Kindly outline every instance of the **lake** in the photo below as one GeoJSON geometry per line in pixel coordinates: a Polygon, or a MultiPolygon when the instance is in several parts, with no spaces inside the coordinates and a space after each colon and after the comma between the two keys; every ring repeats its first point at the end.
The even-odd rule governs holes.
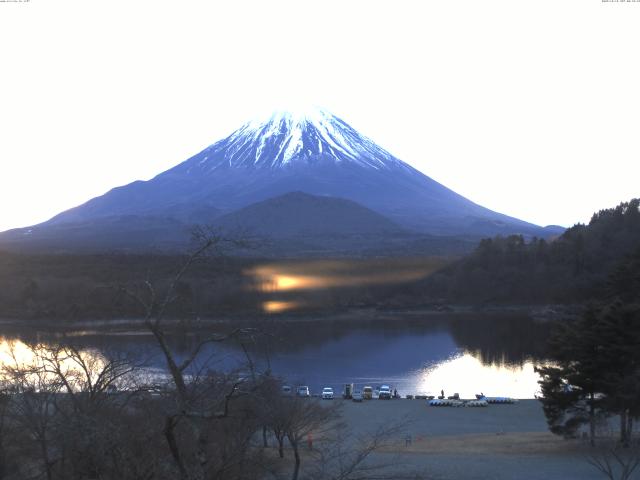
{"type": "MultiPolygon", "coordinates": [[[[313,393],[318,393],[322,387],[329,386],[340,393],[344,383],[354,383],[358,386],[388,384],[402,395],[411,394],[439,395],[442,389],[447,396],[457,392],[466,399],[482,392],[488,396],[509,396],[519,398],[533,398],[538,388],[534,364],[544,363],[544,344],[549,332],[548,324],[513,315],[426,315],[422,318],[404,319],[400,315],[395,321],[349,322],[324,321],[279,323],[275,321],[264,322],[258,326],[269,334],[255,334],[254,341],[245,340],[244,349],[235,341],[213,344],[202,351],[200,367],[206,359],[213,368],[223,370],[242,368],[246,363],[246,351],[259,370],[269,369],[292,386],[308,385],[313,393]]],[[[129,354],[144,362],[149,371],[160,372],[164,370],[163,360],[152,336],[144,332],[131,331],[114,333],[74,332],[70,338],[81,347],[106,354],[129,354]]],[[[24,345],[56,342],[58,337],[47,332],[4,330],[0,345],[0,361],[6,361],[6,350],[12,341],[24,351],[24,345]]],[[[171,343],[179,358],[186,356],[190,348],[207,333],[201,331],[196,334],[171,335],[171,343]]]]}

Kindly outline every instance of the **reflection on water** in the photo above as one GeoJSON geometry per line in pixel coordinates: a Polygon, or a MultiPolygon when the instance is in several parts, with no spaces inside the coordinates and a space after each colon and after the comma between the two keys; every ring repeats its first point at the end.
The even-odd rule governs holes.
{"type": "Polygon", "coordinates": [[[48,381],[57,377],[54,371],[58,370],[64,372],[69,386],[74,389],[78,382],[83,382],[89,377],[93,381],[97,378],[106,365],[104,358],[98,351],[86,349],[73,351],[63,350],[50,351],[49,347],[54,345],[52,341],[50,345],[40,343],[28,344],[18,339],[0,338],[0,380],[18,379],[24,388],[28,387],[38,390],[48,381]]]}
{"type": "Polygon", "coordinates": [[[534,364],[531,360],[521,364],[499,364],[483,365],[478,358],[469,353],[465,353],[454,357],[431,367],[426,367],[416,372],[416,379],[417,391],[424,394],[439,395],[441,389],[448,396],[458,392],[462,398],[474,398],[475,394],[483,393],[488,396],[499,396],[506,395],[518,398],[532,398],[538,390],[537,381],[539,377],[534,371],[534,364]]]}
{"type": "Polygon", "coordinates": [[[0,342],[0,364],[4,366],[5,365],[19,367],[32,364],[35,358],[33,348],[19,340],[12,340],[2,339],[0,342]]]}
{"type": "MultiPolygon", "coordinates": [[[[451,316],[437,318],[431,317],[409,321],[399,320],[383,323],[378,322],[349,324],[335,322],[299,323],[265,323],[257,326],[269,332],[244,348],[232,342],[209,345],[203,352],[203,358],[210,358],[214,369],[227,370],[243,367],[247,350],[258,368],[270,370],[292,384],[307,384],[314,393],[327,385],[341,392],[344,383],[355,383],[360,386],[389,383],[402,394],[438,394],[443,389],[448,396],[456,392],[465,398],[481,392],[490,396],[511,396],[531,399],[538,390],[537,377],[533,370],[534,363],[543,361],[542,346],[548,334],[548,326],[536,323],[526,318],[451,316]]],[[[148,369],[164,370],[163,359],[152,336],[121,332],[117,335],[91,334],[72,338],[82,349],[106,353],[121,353],[143,357],[148,369]]],[[[192,335],[175,335],[170,338],[178,363],[185,358],[190,350],[207,332],[199,332],[192,335]]],[[[56,341],[55,337],[48,338],[41,334],[30,337],[21,332],[22,342],[16,342],[16,351],[26,352],[28,345],[56,341]]]]}

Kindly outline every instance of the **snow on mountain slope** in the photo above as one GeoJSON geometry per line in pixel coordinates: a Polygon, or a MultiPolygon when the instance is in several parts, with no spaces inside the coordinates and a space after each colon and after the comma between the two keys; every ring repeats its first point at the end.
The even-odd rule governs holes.
{"type": "MultiPolygon", "coordinates": [[[[223,167],[285,168],[295,162],[316,158],[337,163],[348,162],[367,168],[380,169],[389,169],[392,165],[397,167],[406,165],[394,157],[369,139],[361,135],[342,120],[320,109],[303,113],[277,112],[265,120],[255,120],[247,123],[227,138],[216,143],[204,150],[203,155],[196,166],[205,171],[223,167]]],[[[191,165],[189,172],[193,171],[195,166],[191,165]]]]}
{"type": "Polygon", "coordinates": [[[186,224],[215,222],[216,218],[252,204],[293,192],[349,200],[383,215],[402,227],[416,232],[440,235],[482,236],[517,233],[528,235],[548,236],[548,232],[538,226],[492,211],[474,203],[399,160],[338,118],[323,110],[315,110],[302,113],[278,112],[265,119],[250,121],[227,137],[217,142],[185,161],[147,181],[138,181],[116,188],[77,207],[61,213],[37,228],[65,223],[95,222],[102,218],[118,216],[148,216],[156,218],[170,218],[186,224]]]}

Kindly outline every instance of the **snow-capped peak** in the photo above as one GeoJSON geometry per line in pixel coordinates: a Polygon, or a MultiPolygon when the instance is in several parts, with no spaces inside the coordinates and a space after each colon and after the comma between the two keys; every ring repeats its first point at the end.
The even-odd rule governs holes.
{"type": "Polygon", "coordinates": [[[339,118],[320,108],[295,111],[275,111],[266,118],[252,120],[226,138],[209,147],[199,155],[199,166],[204,169],[216,169],[222,166],[268,168],[282,168],[301,163],[314,164],[323,162],[346,163],[355,163],[361,166],[377,169],[384,169],[394,165],[404,164],[370,140],[360,134],[339,118]]]}

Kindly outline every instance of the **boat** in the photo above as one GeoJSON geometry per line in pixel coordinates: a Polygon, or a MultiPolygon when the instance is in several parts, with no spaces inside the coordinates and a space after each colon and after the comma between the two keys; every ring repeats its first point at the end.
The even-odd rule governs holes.
{"type": "Polygon", "coordinates": [[[518,399],[516,399],[509,397],[489,397],[476,395],[477,400],[483,400],[487,402],[489,404],[513,404],[518,403],[518,399]]]}
{"type": "Polygon", "coordinates": [[[482,399],[477,399],[475,400],[470,400],[465,403],[466,408],[467,407],[486,407],[488,406],[488,402],[486,400],[482,399]]]}
{"type": "Polygon", "coordinates": [[[461,400],[447,399],[433,399],[428,401],[429,406],[434,406],[438,407],[439,406],[460,407],[464,406],[465,402],[461,400]]]}

